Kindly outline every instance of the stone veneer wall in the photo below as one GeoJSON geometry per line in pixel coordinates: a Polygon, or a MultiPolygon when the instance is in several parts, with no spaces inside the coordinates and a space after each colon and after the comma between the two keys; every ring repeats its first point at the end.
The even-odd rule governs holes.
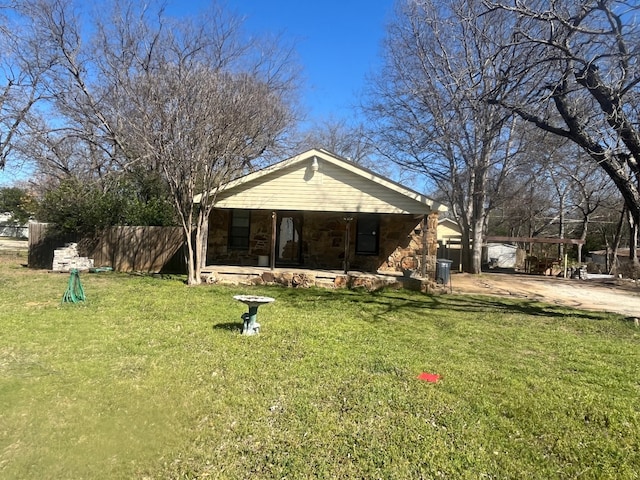
{"type": "Polygon", "coordinates": [[[344,252],[344,242],[346,223],[344,219],[345,215],[339,213],[305,212],[303,223],[302,247],[303,265],[312,269],[323,269],[334,270],[343,268],[344,252]]]}
{"type": "MultiPolygon", "coordinates": [[[[377,269],[383,272],[415,272],[420,275],[424,248],[423,243],[422,221],[410,216],[387,216],[382,219],[380,228],[381,232],[381,253],[390,252],[384,262],[377,269]]],[[[438,248],[437,237],[438,213],[433,211],[427,218],[426,241],[426,267],[427,277],[433,277],[435,273],[437,248],[438,248]]]]}
{"type": "MultiPolygon", "coordinates": [[[[350,225],[350,269],[373,272],[380,270],[389,273],[395,272],[416,271],[419,275],[423,249],[422,221],[411,215],[382,215],[380,221],[379,256],[355,255],[357,215],[353,215],[354,219],[350,225]]],[[[345,232],[346,224],[343,213],[305,212],[302,227],[302,268],[338,270],[343,269],[345,232]]],[[[271,211],[255,210],[251,212],[250,241],[249,250],[233,250],[228,248],[228,237],[230,212],[226,210],[214,210],[210,218],[207,263],[211,265],[220,264],[257,265],[259,255],[270,255],[271,223],[271,211]]],[[[432,212],[427,219],[427,271],[429,277],[434,275],[437,247],[437,234],[438,212],[432,212]]]]}
{"type": "Polygon", "coordinates": [[[270,255],[271,223],[271,212],[262,210],[255,210],[251,212],[250,236],[249,250],[228,249],[230,210],[214,210],[210,216],[207,257],[207,264],[257,265],[259,255],[270,255]]]}

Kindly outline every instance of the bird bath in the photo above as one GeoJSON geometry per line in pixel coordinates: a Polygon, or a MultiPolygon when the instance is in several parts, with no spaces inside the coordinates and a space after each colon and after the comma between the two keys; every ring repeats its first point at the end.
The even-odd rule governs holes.
{"type": "Polygon", "coordinates": [[[248,305],[249,311],[247,313],[242,314],[243,325],[241,333],[243,335],[254,335],[259,332],[260,325],[256,320],[258,308],[259,306],[270,303],[275,301],[275,298],[249,295],[237,295],[232,298],[248,305]]]}

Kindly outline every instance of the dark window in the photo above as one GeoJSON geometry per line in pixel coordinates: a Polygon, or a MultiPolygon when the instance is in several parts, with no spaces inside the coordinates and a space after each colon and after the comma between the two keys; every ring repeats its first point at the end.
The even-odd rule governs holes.
{"type": "Polygon", "coordinates": [[[250,210],[233,210],[231,214],[229,232],[229,239],[228,244],[230,249],[249,249],[250,227],[250,210]]]}
{"type": "Polygon", "coordinates": [[[377,255],[379,248],[379,215],[359,215],[357,221],[356,255],[377,255]]]}

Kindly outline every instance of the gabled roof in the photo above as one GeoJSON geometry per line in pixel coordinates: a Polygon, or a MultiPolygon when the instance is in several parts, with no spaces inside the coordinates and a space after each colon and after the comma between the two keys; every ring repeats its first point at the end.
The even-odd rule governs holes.
{"type": "Polygon", "coordinates": [[[446,211],[446,207],[415,191],[348,160],[321,149],[312,149],[305,152],[260,170],[241,177],[222,186],[217,193],[216,208],[227,208],[343,212],[425,214],[434,211],[446,211]]]}
{"type": "Polygon", "coordinates": [[[448,218],[440,218],[438,222],[437,237],[438,241],[455,242],[459,242],[462,236],[461,229],[459,225],[455,220],[448,218]]]}

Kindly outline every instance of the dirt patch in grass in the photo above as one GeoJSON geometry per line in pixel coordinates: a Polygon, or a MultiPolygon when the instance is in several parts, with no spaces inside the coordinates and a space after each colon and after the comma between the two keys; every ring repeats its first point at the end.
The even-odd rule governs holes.
{"type": "Polygon", "coordinates": [[[582,309],[617,313],[632,317],[640,317],[640,285],[628,280],[604,279],[595,279],[581,280],[529,275],[505,273],[484,273],[480,275],[460,274],[453,274],[451,279],[453,293],[464,294],[480,294],[507,297],[522,298],[582,309]]]}

